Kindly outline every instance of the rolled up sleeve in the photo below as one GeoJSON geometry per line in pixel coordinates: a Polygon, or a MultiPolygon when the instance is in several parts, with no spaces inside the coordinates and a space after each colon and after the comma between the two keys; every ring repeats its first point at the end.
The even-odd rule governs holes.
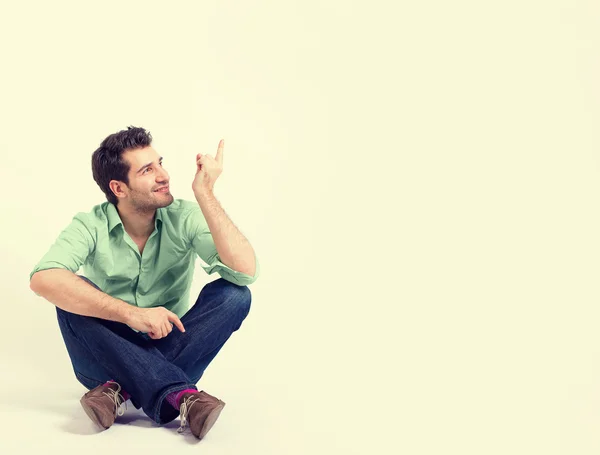
{"type": "Polygon", "coordinates": [[[39,271],[55,268],[62,268],[70,271],[76,273],[86,260],[93,252],[95,248],[95,241],[86,214],[82,212],[75,215],[70,223],[59,235],[53,244],[39,262],[30,273],[30,280],[35,273],[39,271]]]}
{"type": "Polygon", "coordinates": [[[190,247],[194,249],[197,254],[207,265],[200,265],[209,275],[216,272],[223,278],[228,281],[241,286],[248,285],[256,281],[260,273],[260,266],[255,254],[255,262],[256,268],[254,276],[249,275],[235,270],[223,263],[218,253],[211,233],[205,218],[199,206],[197,209],[192,209],[185,219],[184,226],[184,231],[190,247]]]}

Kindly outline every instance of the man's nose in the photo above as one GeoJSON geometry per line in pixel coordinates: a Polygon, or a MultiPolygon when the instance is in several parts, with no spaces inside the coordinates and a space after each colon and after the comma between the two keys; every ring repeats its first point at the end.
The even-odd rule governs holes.
{"type": "Polygon", "coordinates": [[[167,171],[163,168],[159,174],[157,174],[157,180],[162,181],[167,180],[168,182],[169,178],[169,175],[167,171]]]}

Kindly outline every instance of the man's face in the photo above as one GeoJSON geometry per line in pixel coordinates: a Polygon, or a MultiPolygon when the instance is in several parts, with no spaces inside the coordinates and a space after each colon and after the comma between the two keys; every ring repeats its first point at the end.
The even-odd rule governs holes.
{"type": "Polygon", "coordinates": [[[129,186],[124,186],[123,191],[127,193],[127,203],[135,209],[143,211],[169,206],[174,200],[169,188],[169,175],[162,164],[162,160],[160,156],[153,147],[149,146],[140,149],[128,150],[123,153],[123,159],[130,164],[129,177],[129,186]],[[156,191],[158,188],[167,187],[166,192],[156,191]]]}

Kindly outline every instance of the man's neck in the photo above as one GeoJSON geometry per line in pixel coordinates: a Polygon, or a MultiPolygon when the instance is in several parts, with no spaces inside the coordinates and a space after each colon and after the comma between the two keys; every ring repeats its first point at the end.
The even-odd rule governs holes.
{"type": "Polygon", "coordinates": [[[148,212],[136,210],[126,206],[118,206],[117,210],[122,221],[125,231],[133,238],[140,239],[149,237],[154,230],[155,222],[156,208],[148,212]]]}

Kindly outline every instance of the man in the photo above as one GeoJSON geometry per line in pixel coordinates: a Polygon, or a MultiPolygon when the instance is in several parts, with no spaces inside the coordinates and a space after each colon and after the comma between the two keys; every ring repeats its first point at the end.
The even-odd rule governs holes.
{"type": "Polygon", "coordinates": [[[192,187],[196,202],[173,198],[169,189],[169,176],[158,153],[152,146],[152,135],[144,129],[132,126],[106,137],[92,156],[92,174],[108,201],[76,215],[30,274],[30,289],[55,305],[60,329],[77,379],[89,390],[81,399],[81,404],[90,419],[105,430],[123,413],[121,405],[129,399],[159,425],[181,416],[180,433],[188,426],[199,440],[209,431],[223,408],[225,402],[195,387],[205,369],[234,331],[238,330],[250,310],[251,294],[247,286],[258,278],[259,265],[251,245],[230,220],[215,197],[213,187],[223,168],[223,139],[215,156],[197,154],[196,172],[192,187]],[[208,265],[202,266],[208,274],[216,272],[222,277],[204,286],[191,309],[187,303],[197,254],[208,265]],[[75,275],[82,265],[85,276],[75,275]]]}

